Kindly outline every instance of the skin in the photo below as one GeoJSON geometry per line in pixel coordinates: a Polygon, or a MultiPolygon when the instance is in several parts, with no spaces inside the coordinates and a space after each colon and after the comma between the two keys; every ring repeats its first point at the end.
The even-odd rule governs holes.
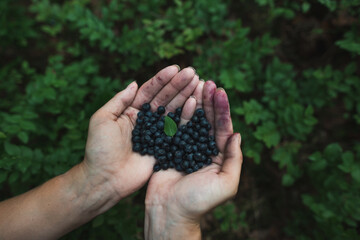
{"type": "Polygon", "coordinates": [[[190,118],[195,109],[201,107],[205,109],[207,119],[214,127],[213,131],[220,152],[218,156],[214,157],[211,165],[201,169],[194,173],[187,175],[180,173],[173,169],[157,172],[153,174],[149,182],[146,196],[145,239],[201,239],[200,219],[208,211],[230,198],[236,195],[240,178],[241,167],[242,163],[242,153],[240,148],[241,138],[239,133],[233,133],[229,104],[227,96],[223,89],[216,89],[215,82],[209,81],[204,84],[199,84],[194,93],[197,97],[188,100],[183,108],[182,119],[181,121],[184,125],[190,118]],[[201,101],[194,101],[198,99],[201,98],[201,101]]]}
{"type": "Polygon", "coordinates": [[[145,238],[150,239],[182,239],[201,238],[199,220],[205,212],[224,201],[236,193],[239,181],[242,158],[240,148],[240,134],[232,134],[232,128],[228,101],[224,90],[214,90],[214,83],[200,81],[193,68],[186,68],[180,71],[176,65],[164,68],[139,89],[135,81],[116,95],[93,115],[90,120],[84,160],[65,173],[50,180],[38,187],[19,196],[0,202],[0,239],[56,239],[103,213],[130,194],[141,188],[150,179],[146,199],[145,238]],[[186,124],[197,107],[208,106],[207,117],[210,123],[214,122],[214,130],[220,153],[214,160],[213,164],[193,174],[186,176],[172,170],[153,174],[153,166],[156,160],[151,156],[142,156],[132,151],[131,136],[139,110],[144,102],[151,102],[152,111],[163,104],[169,112],[184,104],[181,122],[186,124]]]}

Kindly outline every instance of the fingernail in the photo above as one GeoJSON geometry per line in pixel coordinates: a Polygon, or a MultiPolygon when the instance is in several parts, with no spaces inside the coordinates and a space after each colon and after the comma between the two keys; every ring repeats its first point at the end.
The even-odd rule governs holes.
{"type": "Polygon", "coordinates": [[[180,69],[181,69],[179,65],[176,64],[172,65],[175,66],[179,69],[177,70],[180,71],[180,69]]]}
{"type": "Polygon", "coordinates": [[[126,88],[129,89],[133,87],[136,83],[136,81],[131,82],[126,88]]]}
{"type": "Polygon", "coordinates": [[[205,80],[203,79],[201,79],[199,80],[205,83],[205,80]]]}
{"type": "Polygon", "coordinates": [[[187,67],[193,69],[193,70],[196,74],[196,71],[194,67],[191,66],[187,67]]]}
{"type": "Polygon", "coordinates": [[[221,87],[218,87],[217,90],[224,91],[225,91],[225,89],[221,87]]]}
{"type": "Polygon", "coordinates": [[[241,146],[241,134],[240,133],[236,133],[237,137],[238,144],[241,146]]]}
{"type": "Polygon", "coordinates": [[[196,97],[193,95],[191,95],[190,98],[194,98],[196,101],[196,97]]]}

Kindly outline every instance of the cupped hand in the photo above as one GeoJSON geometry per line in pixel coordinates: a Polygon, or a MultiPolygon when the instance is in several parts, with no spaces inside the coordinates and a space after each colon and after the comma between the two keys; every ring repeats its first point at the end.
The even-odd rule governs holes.
{"type": "Polygon", "coordinates": [[[193,92],[200,81],[193,68],[186,68],[179,72],[178,67],[174,65],[163,69],[147,82],[139,89],[135,82],[131,83],[126,89],[116,95],[93,115],[90,121],[84,161],[84,168],[90,180],[105,182],[109,187],[120,199],[128,195],[137,190],[146,183],[152,174],[155,161],[154,157],[149,155],[143,156],[132,151],[132,133],[138,113],[143,103],[150,102],[154,111],[157,106],[163,105],[169,110],[173,111],[179,103],[183,104],[186,100],[193,92]]]}
{"type": "MultiPolygon", "coordinates": [[[[198,171],[187,175],[172,169],[157,172],[153,174],[149,182],[146,195],[146,201],[147,215],[145,221],[146,230],[149,235],[152,230],[151,221],[158,218],[166,218],[167,227],[163,230],[171,228],[170,224],[178,228],[177,224],[186,224],[186,222],[198,223],[201,216],[208,211],[221,203],[234,196],[237,192],[240,176],[242,161],[242,153],[240,147],[241,138],[239,133],[233,133],[229,102],[226,93],[223,89],[216,89],[215,83],[211,81],[207,81],[202,87],[199,83],[200,89],[196,90],[202,93],[194,99],[190,98],[185,104],[183,108],[182,119],[182,123],[186,123],[191,117],[196,108],[203,107],[207,118],[213,127],[210,133],[215,136],[217,145],[220,152],[218,156],[213,157],[213,164],[204,167],[198,171]],[[153,214],[157,215],[157,217],[151,216],[153,214]]],[[[156,223],[158,230],[161,223],[156,223]]]]}

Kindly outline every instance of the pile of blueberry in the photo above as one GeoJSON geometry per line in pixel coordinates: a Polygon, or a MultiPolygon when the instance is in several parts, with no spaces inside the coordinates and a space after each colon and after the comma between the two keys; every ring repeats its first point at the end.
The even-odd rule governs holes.
{"type": "MultiPolygon", "coordinates": [[[[210,124],[205,117],[205,113],[203,109],[197,109],[189,122],[185,125],[180,126],[173,137],[166,135],[164,131],[165,119],[165,107],[159,106],[156,112],[151,112],[149,103],[145,103],[137,115],[136,125],[132,133],[133,151],[138,152],[142,155],[153,155],[157,161],[154,167],[154,171],[165,170],[169,168],[174,168],[178,171],[182,171],[189,174],[198,170],[204,166],[212,163],[211,155],[216,156],[219,152],[217,148],[214,136],[209,136],[210,124]]],[[[182,109],[177,107],[175,113],[169,111],[168,116],[179,126],[182,109]]]]}

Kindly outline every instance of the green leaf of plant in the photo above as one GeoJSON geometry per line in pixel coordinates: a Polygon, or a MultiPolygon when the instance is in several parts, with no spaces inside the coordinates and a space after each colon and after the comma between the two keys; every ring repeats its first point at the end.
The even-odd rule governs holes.
{"type": "Polygon", "coordinates": [[[164,129],[165,134],[172,137],[173,136],[174,136],[177,131],[177,127],[176,123],[170,118],[171,117],[165,116],[165,120],[164,129]]]}

